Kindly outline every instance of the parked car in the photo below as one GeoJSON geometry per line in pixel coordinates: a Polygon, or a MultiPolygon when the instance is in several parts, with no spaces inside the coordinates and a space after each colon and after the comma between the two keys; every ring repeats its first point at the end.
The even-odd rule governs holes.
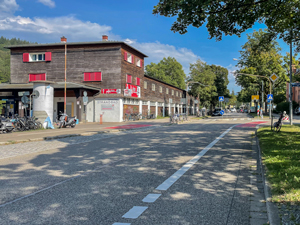
{"type": "Polygon", "coordinates": [[[212,116],[221,116],[220,110],[214,110],[212,114],[212,116]]]}
{"type": "Polygon", "coordinates": [[[294,111],[295,115],[300,115],[300,107],[298,107],[300,106],[296,107],[294,111]]]}
{"type": "Polygon", "coordinates": [[[231,112],[236,112],[236,110],[237,109],[233,108],[232,107],[231,112]]]}

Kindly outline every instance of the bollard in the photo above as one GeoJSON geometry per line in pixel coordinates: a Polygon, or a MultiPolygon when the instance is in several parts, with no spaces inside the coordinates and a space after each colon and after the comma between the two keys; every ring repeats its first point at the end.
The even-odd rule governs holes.
{"type": "Polygon", "coordinates": [[[100,114],[100,124],[101,126],[103,121],[102,120],[102,116],[104,115],[100,114]]]}

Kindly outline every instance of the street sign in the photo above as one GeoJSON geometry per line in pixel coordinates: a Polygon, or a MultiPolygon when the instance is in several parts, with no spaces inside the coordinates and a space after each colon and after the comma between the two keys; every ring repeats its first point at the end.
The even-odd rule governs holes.
{"type": "MultiPolygon", "coordinates": [[[[83,96],[83,103],[86,103],[88,102],[88,97],[87,96],[83,96]]],[[[85,104],[85,105],[86,105],[87,104],[85,104]]]]}
{"type": "Polygon", "coordinates": [[[271,75],[270,78],[274,83],[278,78],[278,77],[275,73],[271,75]]]}
{"type": "Polygon", "coordinates": [[[224,100],[227,104],[229,102],[229,98],[224,98],[224,100]]]}
{"type": "Polygon", "coordinates": [[[224,101],[224,96],[219,96],[219,101],[221,101],[219,102],[224,101]]]}
{"type": "Polygon", "coordinates": [[[220,113],[223,117],[224,114],[224,110],[221,110],[220,113]]]}
{"type": "Polygon", "coordinates": [[[272,101],[273,99],[273,94],[268,94],[267,99],[268,100],[272,101]]]}
{"type": "Polygon", "coordinates": [[[18,92],[18,96],[29,95],[30,95],[30,92],[28,91],[21,91],[23,92],[18,92]]]}
{"type": "Polygon", "coordinates": [[[21,100],[23,104],[27,104],[29,100],[27,96],[23,95],[23,98],[22,96],[21,100]]]}
{"type": "Polygon", "coordinates": [[[36,99],[39,97],[39,91],[35,90],[32,92],[32,95],[35,100],[36,99]]]}
{"type": "Polygon", "coordinates": [[[251,98],[253,100],[259,100],[259,95],[252,95],[251,98]]]}
{"type": "Polygon", "coordinates": [[[273,100],[269,100],[268,98],[267,102],[269,103],[273,100]]]}

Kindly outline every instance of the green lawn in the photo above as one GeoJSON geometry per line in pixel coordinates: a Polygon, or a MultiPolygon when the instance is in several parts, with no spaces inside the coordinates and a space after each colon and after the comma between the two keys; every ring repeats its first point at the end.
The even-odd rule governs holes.
{"type": "Polygon", "coordinates": [[[294,125],[292,126],[288,125],[284,125],[279,133],[271,131],[269,127],[260,128],[258,131],[258,136],[262,153],[263,162],[267,169],[267,177],[271,184],[272,192],[272,200],[275,202],[293,202],[300,205],[300,134],[300,125],[294,125]]]}

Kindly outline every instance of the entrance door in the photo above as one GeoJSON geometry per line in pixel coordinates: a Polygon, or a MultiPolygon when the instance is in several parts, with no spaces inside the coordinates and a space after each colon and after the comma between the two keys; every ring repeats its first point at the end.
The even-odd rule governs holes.
{"type": "Polygon", "coordinates": [[[63,114],[64,110],[64,102],[57,102],[57,113],[58,115],[61,111],[63,114]]]}

